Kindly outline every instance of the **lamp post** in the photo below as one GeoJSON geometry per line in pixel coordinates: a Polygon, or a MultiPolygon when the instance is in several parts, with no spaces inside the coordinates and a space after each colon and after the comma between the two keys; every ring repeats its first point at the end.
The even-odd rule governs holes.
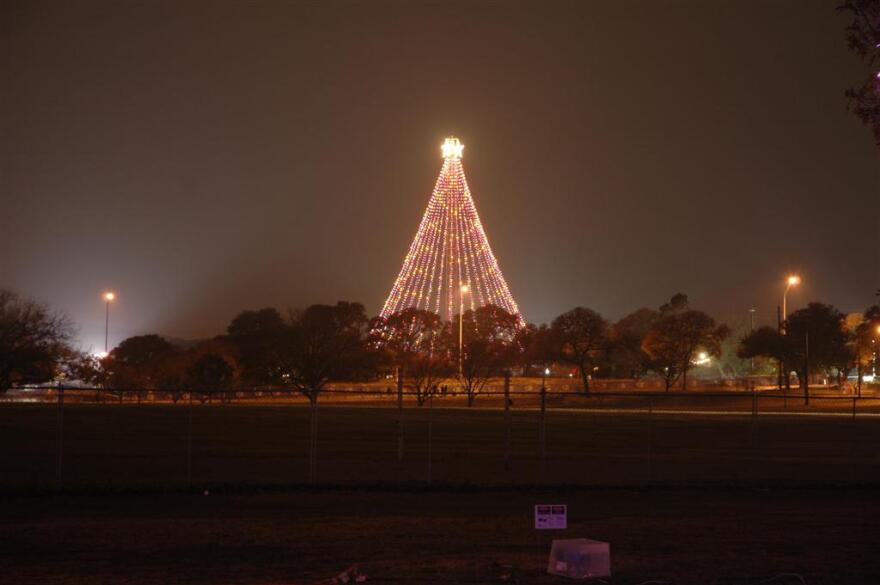
{"type": "Polygon", "coordinates": [[[801,278],[796,275],[792,275],[787,278],[786,287],[783,295],[782,316],[783,324],[787,318],[787,296],[790,289],[794,286],[798,286],[801,282],[801,278]]]}
{"type": "Polygon", "coordinates": [[[105,344],[104,351],[105,357],[109,352],[109,325],[110,305],[115,299],[115,293],[112,291],[107,291],[101,296],[105,301],[106,306],[105,317],[105,344]]]}
{"type": "MultiPolygon", "coordinates": [[[[755,315],[757,309],[753,308],[748,309],[750,324],[750,332],[754,332],[755,322],[755,315]]],[[[749,367],[750,369],[750,374],[754,372],[754,358],[751,358],[749,367]]]]}
{"type": "Polygon", "coordinates": [[[463,321],[464,295],[469,292],[469,286],[466,284],[461,284],[460,289],[460,300],[459,323],[459,378],[461,378],[463,373],[463,321]]]}

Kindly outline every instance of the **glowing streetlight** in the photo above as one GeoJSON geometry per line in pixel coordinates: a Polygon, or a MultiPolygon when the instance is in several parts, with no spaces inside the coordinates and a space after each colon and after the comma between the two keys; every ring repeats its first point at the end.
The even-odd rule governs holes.
{"type": "Polygon", "coordinates": [[[782,317],[783,323],[787,317],[787,296],[789,291],[792,287],[797,286],[801,284],[801,278],[796,275],[790,275],[787,279],[786,283],[786,287],[783,296],[782,317]]]}
{"type": "Polygon", "coordinates": [[[106,357],[109,352],[109,326],[110,304],[115,300],[116,296],[113,291],[107,291],[101,296],[105,301],[106,306],[105,319],[105,345],[103,355],[102,357],[106,357]]]}
{"type": "Polygon", "coordinates": [[[462,378],[463,368],[463,321],[464,295],[469,292],[469,286],[463,283],[460,287],[460,300],[459,323],[459,377],[462,378]]]}

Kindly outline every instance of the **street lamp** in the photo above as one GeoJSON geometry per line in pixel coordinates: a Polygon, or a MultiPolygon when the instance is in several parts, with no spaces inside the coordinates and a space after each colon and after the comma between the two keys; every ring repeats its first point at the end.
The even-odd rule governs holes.
{"type": "Polygon", "coordinates": [[[105,301],[106,306],[105,319],[105,340],[104,355],[106,356],[109,351],[109,323],[110,305],[115,299],[115,293],[112,291],[108,291],[103,293],[102,297],[105,301]]]}
{"type": "Polygon", "coordinates": [[[783,296],[782,317],[783,323],[787,318],[787,295],[791,287],[798,286],[801,282],[801,278],[796,275],[790,275],[787,279],[786,283],[786,287],[783,296]]]}
{"type": "Polygon", "coordinates": [[[463,372],[463,321],[464,295],[469,292],[469,286],[466,284],[461,284],[460,289],[460,300],[459,323],[459,376],[461,379],[463,372]]]}

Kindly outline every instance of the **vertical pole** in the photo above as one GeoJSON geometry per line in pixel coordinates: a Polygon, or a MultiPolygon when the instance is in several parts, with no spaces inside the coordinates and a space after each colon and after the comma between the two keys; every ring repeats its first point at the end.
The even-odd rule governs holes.
{"type": "Polygon", "coordinates": [[[852,402],[852,420],[855,421],[856,419],[856,409],[857,399],[854,395],[852,402]]]}
{"type": "Polygon", "coordinates": [[[398,434],[398,448],[397,457],[398,465],[402,464],[404,448],[403,409],[403,368],[399,368],[397,372],[397,392],[398,414],[397,426],[398,434]]]}
{"type": "Polygon", "coordinates": [[[193,414],[192,391],[189,392],[187,430],[187,485],[192,486],[192,453],[193,441],[192,432],[193,414]]]}
{"type": "Polygon", "coordinates": [[[63,385],[59,382],[58,389],[56,439],[57,456],[56,467],[56,481],[57,489],[61,490],[63,487],[63,438],[64,406],[63,385]]]}
{"type": "Polygon", "coordinates": [[[427,416],[428,420],[428,444],[427,453],[428,459],[427,464],[427,483],[430,484],[432,479],[432,419],[433,391],[429,394],[428,401],[428,412],[427,416]]]}
{"type": "Polygon", "coordinates": [[[648,481],[651,482],[653,478],[653,449],[654,429],[653,406],[653,395],[649,395],[649,433],[648,456],[648,481]]]}
{"type": "MultiPolygon", "coordinates": [[[[783,390],[782,382],[783,380],[783,364],[781,358],[777,360],[777,386],[779,390],[783,390]]],[[[779,305],[777,308],[777,329],[780,334],[784,334],[783,328],[781,314],[779,305]]]]}
{"type": "MultiPolygon", "coordinates": [[[[750,332],[754,332],[755,319],[755,315],[756,309],[750,307],[749,311],[750,323],[750,332]]],[[[750,369],[749,373],[754,375],[754,358],[750,358],[750,369]]]]}
{"type": "Polygon", "coordinates": [[[857,395],[861,398],[862,378],[862,373],[861,350],[861,337],[857,332],[856,341],[856,348],[857,382],[857,395]]]}
{"type": "Polygon", "coordinates": [[[317,440],[318,418],[318,410],[317,393],[309,394],[310,408],[310,432],[309,455],[309,483],[313,485],[316,481],[317,459],[317,440]]]}
{"type": "Polygon", "coordinates": [[[461,285],[460,287],[460,300],[459,323],[459,378],[462,379],[463,369],[463,290],[461,285]]]}
{"type": "Polygon", "coordinates": [[[809,383],[810,379],[809,372],[809,335],[807,330],[805,333],[805,341],[804,368],[804,404],[809,406],[809,383]]]}
{"type": "Polygon", "coordinates": [[[504,379],[504,407],[506,432],[505,437],[505,445],[504,466],[505,470],[510,470],[510,464],[511,432],[510,395],[510,372],[505,370],[504,379]]]}
{"type": "Polygon", "coordinates": [[[105,317],[105,347],[104,351],[105,355],[109,352],[109,321],[110,301],[108,297],[105,301],[106,306],[105,317]]]}
{"type": "Polygon", "coordinates": [[[787,316],[787,294],[789,289],[789,285],[787,285],[783,295],[782,314],[782,318],[783,324],[787,316]]]}
{"type": "Polygon", "coordinates": [[[545,377],[542,375],[542,384],[540,398],[540,426],[539,430],[540,450],[541,479],[543,480],[546,472],[546,392],[545,377]]]}
{"type": "Polygon", "coordinates": [[[758,410],[756,386],[753,382],[751,385],[752,397],[752,413],[750,429],[750,447],[754,450],[756,446],[755,434],[756,428],[758,410]]]}

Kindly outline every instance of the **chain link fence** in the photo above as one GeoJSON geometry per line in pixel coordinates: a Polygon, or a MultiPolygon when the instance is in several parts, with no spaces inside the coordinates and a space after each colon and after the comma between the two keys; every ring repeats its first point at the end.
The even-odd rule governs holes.
{"type": "Polygon", "coordinates": [[[209,488],[214,485],[383,484],[432,483],[490,485],[570,484],[583,486],[680,484],[873,483],[880,479],[880,396],[866,390],[861,397],[812,388],[809,404],[799,392],[781,393],[774,389],[685,392],[595,390],[584,395],[575,384],[543,385],[538,382],[487,385],[469,408],[465,393],[451,385],[439,385],[437,392],[420,401],[413,391],[375,385],[327,387],[313,410],[304,396],[288,388],[253,388],[221,391],[141,390],[53,386],[12,391],[3,396],[0,411],[0,490],[166,487],[209,488]],[[314,452],[311,446],[312,423],[317,427],[314,452]]]}

